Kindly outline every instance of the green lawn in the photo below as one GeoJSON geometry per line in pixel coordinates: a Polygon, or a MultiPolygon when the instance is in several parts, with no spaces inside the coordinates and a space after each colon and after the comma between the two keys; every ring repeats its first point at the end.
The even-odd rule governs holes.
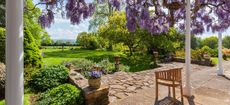
{"type": "Polygon", "coordinates": [[[56,49],[48,48],[46,49],[42,49],[43,55],[44,56],[43,59],[43,64],[46,65],[60,64],[61,63],[64,61],[68,61],[73,60],[77,58],[89,58],[99,56],[112,56],[118,54],[122,54],[122,52],[109,51],[93,50],[73,49],[75,50],[66,49],[65,48],[63,52],[62,49],[56,49]]]}
{"type": "MultiPolygon", "coordinates": [[[[30,105],[30,95],[32,94],[25,94],[24,97],[24,105],[30,105]]],[[[0,103],[0,105],[5,105],[5,100],[1,100],[0,103]]]]}

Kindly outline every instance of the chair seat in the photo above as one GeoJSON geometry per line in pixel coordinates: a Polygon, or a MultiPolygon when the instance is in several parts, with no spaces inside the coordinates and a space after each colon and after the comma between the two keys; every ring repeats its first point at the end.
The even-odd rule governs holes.
{"type": "Polygon", "coordinates": [[[173,85],[173,81],[162,80],[158,80],[158,84],[164,85],[167,86],[176,87],[180,85],[181,83],[176,81],[175,80],[173,85]]]}

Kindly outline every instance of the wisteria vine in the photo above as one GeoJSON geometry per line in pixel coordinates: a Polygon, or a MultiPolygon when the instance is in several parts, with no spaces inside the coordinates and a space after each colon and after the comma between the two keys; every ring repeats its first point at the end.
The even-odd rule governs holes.
{"type": "MultiPolygon", "coordinates": [[[[97,0],[92,3],[86,3],[86,0],[40,0],[46,3],[47,7],[46,11],[39,17],[39,22],[42,27],[49,27],[54,21],[54,7],[58,8],[58,2],[61,6],[65,4],[65,12],[62,13],[69,19],[72,24],[80,24],[81,20],[92,16],[95,10],[95,3],[109,2],[116,10],[120,10],[121,4],[125,2],[126,19],[127,21],[126,25],[128,30],[132,32],[136,31],[137,28],[145,29],[154,34],[164,33],[168,31],[170,27],[176,27],[179,29],[184,30],[185,22],[185,12],[186,0],[97,0]]],[[[191,7],[191,11],[192,15],[191,19],[191,30],[193,34],[200,34],[206,31],[218,32],[222,32],[226,30],[230,25],[230,0],[192,0],[191,7]]]]}

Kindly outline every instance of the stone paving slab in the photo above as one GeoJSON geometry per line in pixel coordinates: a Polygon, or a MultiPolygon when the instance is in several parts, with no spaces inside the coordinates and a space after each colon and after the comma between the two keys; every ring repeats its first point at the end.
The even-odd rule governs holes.
{"type": "MultiPolygon", "coordinates": [[[[157,70],[164,70],[172,68],[183,67],[184,67],[184,63],[178,63],[172,62],[174,63],[162,64],[161,65],[162,67],[151,70],[144,71],[135,73],[128,73],[120,72],[110,75],[103,77],[104,83],[108,83],[111,87],[110,88],[110,95],[109,93],[110,101],[110,105],[153,105],[155,100],[155,85],[154,72],[157,70]]],[[[189,103],[188,102],[192,103],[196,105],[230,105],[230,94],[229,96],[230,88],[230,79],[226,77],[217,76],[216,73],[216,67],[209,67],[196,65],[192,65],[191,76],[191,82],[193,89],[193,94],[195,95],[195,99],[193,101],[185,101],[185,105],[189,105],[189,103]]],[[[230,77],[230,69],[228,70],[230,66],[230,62],[224,62],[225,74],[230,77]]],[[[160,88],[160,97],[163,98],[168,95],[167,94],[167,88],[161,87],[160,88]]],[[[177,91],[178,99],[180,99],[179,92],[178,88],[177,91]]],[[[184,75],[184,71],[183,69],[183,73],[184,75]]]]}

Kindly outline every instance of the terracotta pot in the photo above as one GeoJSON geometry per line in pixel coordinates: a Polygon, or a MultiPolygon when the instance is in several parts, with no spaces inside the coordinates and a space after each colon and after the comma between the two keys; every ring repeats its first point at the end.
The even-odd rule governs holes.
{"type": "Polygon", "coordinates": [[[96,89],[100,88],[101,82],[101,78],[96,78],[98,79],[88,79],[88,83],[90,87],[96,89]]]}

